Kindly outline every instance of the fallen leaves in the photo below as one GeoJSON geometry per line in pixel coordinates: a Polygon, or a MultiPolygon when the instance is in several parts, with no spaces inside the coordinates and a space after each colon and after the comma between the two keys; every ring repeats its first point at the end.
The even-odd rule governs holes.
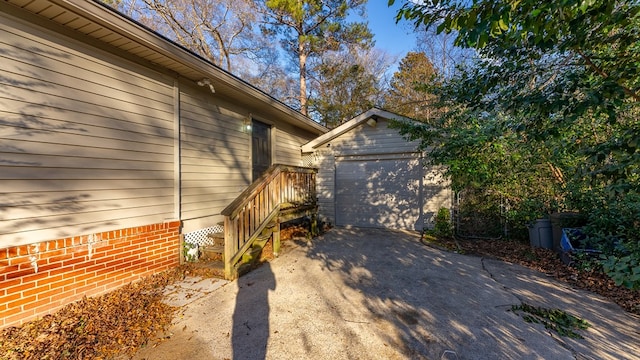
{"type": "Polygon", "coordinates": [[[549,249],[533,248],[528,244],[515,241],[501,240],[443,239],[436,239],[435,244],[447,249],[464,253],[496,258],[505,261],[522,265],[540,271],[570,284],[575,287],[587,290],[598,294],[616,303],[629,312],[640,315],[640,291],[628,289],[620,286],[616,286],[613,280],[597,269],[582,270],[565,265],[556,253],[549,249]]]}
{"type": "MultiPolygon", "coordinates": [[[[119,355],[130,356],[157,334],[161,333],[169,327],[176,309],[162,303],[163,291],[167,285],[187,275],[194,275],[206,277],[217,275],[210,269],[201,269],[192,265],[179,268],[146,278],[99,297],[89,298],[70,304],[53,314],[17,327],[6,328],[0,332],[0,356],[1,360],[34,359],[109,359],[119,355]]],[[[498,240],[446,240],[438,239],[435,244],[457,252],[496,258],[532,268],[569,283],[576,287],[592,291],[612,300],[631,313],[640,314],[640,292],[620,287],[604,274],[596,270],[582,271],[565,265],[554,252],[546,249],[532,248],[527,244],[512,241],[498,240]]],[[[302,228],[292,228],[285,234],[288,239],[303,232],[302,228]]],[[[271,253],[266,248],[265,255],[271,253]]]]}
{"type": "MultiPolygon", "coordinates": [[[[91,359],[109,359],[121,356],[131,356],[141,347],[146,345],[149,340],[169,327],[176,309],[162,302],[164,287],[186,276],[215,277],[222,277],[222,270],[197,264],[188,264],[172,270],[143,279],[98,297],[88,298],[69,304],[55,313],[27,323],[19,327],[11,327],[0,331],[0,360],[9,360],[48,359],[52,360],[91,359]]],[[[284,228],[282,239],[287,239],[304,232],[304,228],[297,226],[284,228]]],[[[267,261],[274,258],[270,241],[263,251],[260,261],[267,261]]]]}
{"type": "Polygon", "coordinates": [[[511,311],[521,316],[525,322],[542,324],[547,329],[556,332],[558,335],[576,339],[583,339],[582,335],[576,331],[581,330],[585,330],[591,326],[587,321],[576,317],[560,309],[550,309],[533,306],[525,303],[511,306],[511,311]]]}
{"type": "Polygon", "coordinates": [[[168,284],[181,276],[180,270],[178,269],[149,277],[98,297],[88,298],[69,304],[55,313],[27,323],[20,327],[11,327],[3,330],[0,334],[0,358],[9,360],[26,359],[106,359],[119,354],[130,355],[147,342],[154,334],[165,329],[170,325],[175,309],[161,302],[163,289],[168,284]]]}

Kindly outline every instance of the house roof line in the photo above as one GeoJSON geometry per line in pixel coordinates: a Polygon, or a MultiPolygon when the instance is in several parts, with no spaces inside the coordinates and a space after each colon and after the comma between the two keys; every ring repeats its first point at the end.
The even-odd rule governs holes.
{"type": "Polygon", "coordinates": [[[329,142],[372,118],[376,120],[380,118],[399,121],[416,121],[401,115],[378,108],[374,107],[356,116],[350,120],[309,142],[302,146],[302,153],[308,153],[312,152],[319,147],[329,142]]]}
{"type": "MultiPolygon", "coordinates": [[[[27,11],[44,17],[70,29],[78,31],[66,23],[56,20],[59,15],[55,15],[56,11],[49,10],[54,6],[78,16],[83,19],[125,38],[174,63],[168,66],[164,66],[187,79],[197,81],[206,78],[211,78],[218,93],[218,87],[227,88],[231,91],[227,96],[234,96],[236,92],[241,93],[254,99],[258,102],[269,106],[295,120],[300,126],[318,134],[325,133],[329,129],[297,111],[260,89],[234,75],[201,56],[103,3],[98,0],[35,0],[31,1],[17,0],[6,0],[10,3],[27,11]]],[[[101,38],[90,33],[84,34],[104,42],[101,38]]],[[[136,56],[146,58],[138,53],[128,51],[136,56]]]]}

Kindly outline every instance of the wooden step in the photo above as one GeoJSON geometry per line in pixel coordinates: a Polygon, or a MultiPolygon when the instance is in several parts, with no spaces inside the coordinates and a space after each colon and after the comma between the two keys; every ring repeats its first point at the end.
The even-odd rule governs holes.
{"type": "Polygon", "coordinates": [[[270,229],[272,230],[279,224],[277,220],[273,219],[275,220],[272,220],[268,225],[267,223],[266,229],[270,229]]]}
{"type": "Polygon", "coordinates": [[[212,240],[214,245],[220,246],[224,246],[224,232],[216,232],[218,233],[213,233],[207,234],[207,238],[211,239],[212,240]]]}
{"type": "Polygon", "coordinates": [[[201,249],[205,249],[209,251],[221,253],[225,252],[224,251],[224,245],[205,245],[201,247],[201,249]]]}
{"type": "Polygon", "coordinates": [[[211,276],[218,277],[224,280],[224,264],[222,261],[218,261],[214,260],[215,261],[201,261],[191,264],[198,275],[198,272],[204,272],[207,276],[211,276]]]}
{"type": "Polygon", "coordinates": [[[206,245],[202,247],[201,246],[202,258],[204,260],[219,260],[223,258],[224,250],[224,246],[218,245],[206,245]]]}
{"type": "Polygon", "coordinates": [[[256,262],[259,258],[262,251],[262,247],[256,246],[255,242],[254,245],[247,250],[243,255],[242,257],[240,266],[243,264],[252,263],[256,262]]]}
{"type": "Polygon", "coordinates": [[[207,237],[212,239],[216,239],[221,238],[219,239],[224,239],[224,232],[218,232],[214,233],[211,233],[207,234],[207,237]]]}
{"type": "Polygon", "coordinates": [[[253,247],[263,248],[268,241],[271,237],[273,232],[271,231],[264,231],[259,235],[258,235],[252,246],[253,247]]]}

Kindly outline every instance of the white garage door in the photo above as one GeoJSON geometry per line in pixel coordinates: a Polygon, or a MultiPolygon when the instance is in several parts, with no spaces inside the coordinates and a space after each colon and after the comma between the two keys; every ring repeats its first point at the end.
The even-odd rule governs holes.
{"type": "Polygon", "coordinates": [[[422,205],[421,186],[421,181],[424,171],[419,158],[411,154],[394,158],[372,159],[354,157],[340,159],[336,159],[336,224],[343,226],[373,227],[399,229],[421,230],[423,225],[421,209],[422,205]]]}

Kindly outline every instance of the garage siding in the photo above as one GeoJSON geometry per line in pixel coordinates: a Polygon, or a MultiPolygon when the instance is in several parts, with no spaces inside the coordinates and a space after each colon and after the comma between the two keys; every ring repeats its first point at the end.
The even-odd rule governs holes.
{"type": "Polygon", "coordinates": [[[331,149],[326,147],[318,150],[315,156],[313,167],[314,166],[318,168],[316,187],[318,202],[318,210],[321,220],[331,224],[335,224],[335,158],[331,149]]]}
{"type": "Polygon", "coordinates": [[[367,125],[365,121],[354,128],[319,146],[314,154],[316,163],[319,168],[318,179],[318,197],[320,217],[324,221],[341,226],[379,227],[416,230],[421,230],[423,226],[432,227],[434,217],[440,207],[451,208],[451,192],[448,183],[441,178],[442,169],[423,167],[422,153],[417,151],[418,142],[408,142],[394,129],[389,128],[387,119],[378,118],[376,126],[367,125]]]}
{"type": "Polygon", "coordinates": [[[333,153],[335,156],[348,155],[362,155],[381,154],[398,153],[415,152],[418,145],[418,142],[409,142],[400,136],[397,130],[388,127],[388,121],[379,118],[375,127],[370,126],[364,123],[334,139],[329,143],[333,153]]]}

